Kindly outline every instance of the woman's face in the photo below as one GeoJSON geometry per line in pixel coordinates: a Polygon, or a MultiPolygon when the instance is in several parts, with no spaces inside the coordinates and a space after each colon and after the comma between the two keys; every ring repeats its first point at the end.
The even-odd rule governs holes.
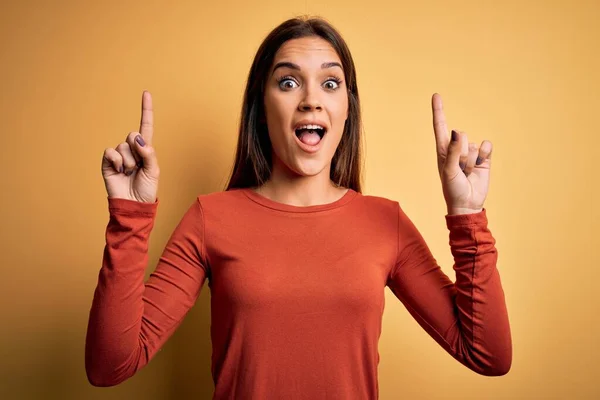
{"type": "Polygon", "coordinates": [[[302,176],[312,176],[322,173],[329,177],[331,161],[342,136],[348,113],[348,97],[341,60],[332,46],[325,40],[319,37],[306,37],[285,42],[276,53],[273,64],[266,79],[264,101],[268,130],[273,149],[273,170],[285,168],[286,172],[302,176]]]}

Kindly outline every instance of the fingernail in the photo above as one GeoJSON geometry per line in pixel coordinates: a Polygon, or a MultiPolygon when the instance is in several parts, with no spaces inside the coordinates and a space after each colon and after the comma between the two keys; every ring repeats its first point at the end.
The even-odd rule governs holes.
{"type": "Polygon", "coordinates": [[[451,135],[452,142],[453,141],[458,141],[459,137],[458,133],[454,130],[452,130],[451,135]]]}
{"type": "Polygon", "coordinates": [[[462,162],[459,162],[459,166],[461,170],[464,170],[466,166],[466,163],[462,162]]]}
{"type": "Polygon", "coordinates": [[[123,166],[121,166],[119,170],[119,173],[122,173],[123,171],[123,166]]]}
{"type": "Polygon", "coordinates": [[[131,169],[130,171],[126,171],[125,174],[126,176],[130,176],[133,172],[131,169]]]}
{"type": "Polygon", "coordinates": [[[137,135],[135,139],[138,144],[143,147],[145,146],[145,143],[142,137],[140,136],[142,135],[137,135]]]}
{"type": "Polygon", "coordinates": [[[476,165],[480,165],[483,161],[483,159],[479,156],[478,156],[476,161],[476,165]]]}

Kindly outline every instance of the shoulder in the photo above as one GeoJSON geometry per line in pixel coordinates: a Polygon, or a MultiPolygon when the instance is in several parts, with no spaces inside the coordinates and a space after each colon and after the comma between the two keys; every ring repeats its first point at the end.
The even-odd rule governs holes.
{"type": "Polygon", "coordinates": [[[356,202],[358,206],[356,213],[365,217],[373,223],[377,224],[382,229],[396,230],[398,226],[398,221],[400,210],[400,206],[398,201],[386,197],[371,195],[360,195],[356,202]]]}
{"type": "Polygon", "coordinates": [[[387,217],[392,216],[396,217],[398,214],[399,202],[395,200],[380,196],[370,195],[366,195],[360,194],[360,199],[359,204],[369,210],[369,212],[382,215],[387,217]]]}
{"type": "Polygon", "coordinates": [[[238,206],[245,201],[246,197],[242,189],[234,189],[226,191],[221,191],[213,192],[205,194],[199,194],[196,199],[203,209],[210,208],[208,209],[223,208],[229,208],[233,206],[238,206]]]}

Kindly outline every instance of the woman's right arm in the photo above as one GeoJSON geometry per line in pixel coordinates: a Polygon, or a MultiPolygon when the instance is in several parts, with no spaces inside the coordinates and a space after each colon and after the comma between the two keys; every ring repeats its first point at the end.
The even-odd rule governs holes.
{"type": "Polygon", "coordinates": [[[124,381],[149,362],[178,326],[197,298],[208,272],[204,249],[204,227],[202,210],[199,197],[190,207],[172,234],[153,273],[145,284],[144,279],[148,258],[148,241],[154,222],[158,205],[157,192],[160,171],[152,142],[154,134],[153,127],[154,113],[151,94],[145,90],[142,96],[142,111],[139,132],[130,132],[125,140],[115,148],[106,148],[102,160],[102,173],[108,196],[110,218],[106,231],[106,246],[90,313],[85,348],[85,365],[88,379],[94,386],[112,386],[124,381]]]}
{"type": "Polygon", "coordinates": [[[155,219],[158,202],[147,203],[118,198],[108,198],[110,220],[106,230],[106,242],[102,263],[90,313],[85,348],[85,366],[89,382],[96,386],[112,386],[124,381],[149,362],[180,324],[197,299],[208,273],[204,247],[202,208],[198,198],[187,211],[172,234],[153,273],[144,284],[144,279],[148,258],[148,241],[155,219]]]}

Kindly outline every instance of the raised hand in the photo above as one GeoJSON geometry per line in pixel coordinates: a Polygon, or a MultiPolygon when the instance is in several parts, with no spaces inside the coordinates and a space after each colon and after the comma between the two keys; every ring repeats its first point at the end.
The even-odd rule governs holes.
{"type": "Polygon", "coordinates": [[[107,148],[104,153],[102,161],[102,173],[107,192],[109,198],[119,198],[148,203],[155,203],[157,194],[159,175],[159,168],[154,148],[152,147],[153,131],[153,113],[152,98],[150,92],[144,91],[142,98],[142,107],[140,127],[139,132],[130,132],[127,136],[125,141],[119,144],[116,148],[107,148]]]}
{"type": "Polygon", "coordinates": [[[449,137],[441,96],[435,92],[432,97],[433,124],[436,144],[438,169],[442,184],[443,192],[449,215],[474,213],[482,211],[489,187],[492,145],[490,141],[484,140],[480,146],[475,143],[469,143],[466,133],[454,129],[449,137]]]}

